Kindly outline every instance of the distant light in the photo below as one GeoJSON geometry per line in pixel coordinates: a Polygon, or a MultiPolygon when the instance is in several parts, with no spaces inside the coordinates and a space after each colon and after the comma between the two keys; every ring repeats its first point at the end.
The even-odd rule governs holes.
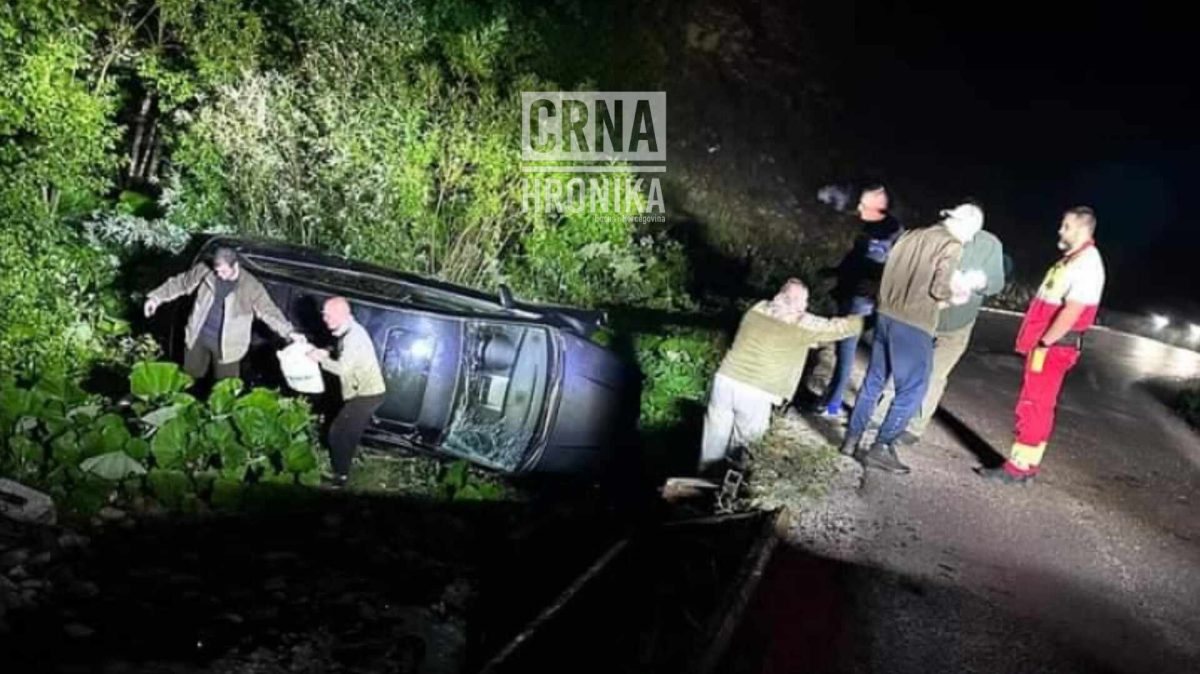
{"type": "Polygon", "coordinates": [[[427,359],[431,357],[433,353],[433,344],[431,339],[425,338],[414,341],[409,348],[409,352],[412,357],[419,359],[427,359]]]}
{"type": "Polygon", "coordinates": [[[1169,318],[1160,314],[1152,314],[1150,318],[1154,330],[1161,330],[1167,326],[1170,322],[1169,318]]]}

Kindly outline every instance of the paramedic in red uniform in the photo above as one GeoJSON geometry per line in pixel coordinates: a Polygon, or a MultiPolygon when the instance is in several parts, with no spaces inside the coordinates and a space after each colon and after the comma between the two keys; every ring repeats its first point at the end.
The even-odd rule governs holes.
{"type": "Polygon", "coordinates": [[[985,478],[1009,484],[1029,483],[1037,474],[1048,442],[1052,433],[1057,399],[1066,375],[1079,359],[1084,334],[1094,324],[1105,281],[1104,264],[1094,241],[1096,217],[1092,208],[1083,206],[1069,209],[1064,215],[1060,229],[1058,246],[1064,255],[1048,272],[1026,313],[1017,337],[1016,350],[1026,357],[1022,386],[1015,411],[1015,438],[1009,458],[1002,466],[979,471],[985,478]]]}

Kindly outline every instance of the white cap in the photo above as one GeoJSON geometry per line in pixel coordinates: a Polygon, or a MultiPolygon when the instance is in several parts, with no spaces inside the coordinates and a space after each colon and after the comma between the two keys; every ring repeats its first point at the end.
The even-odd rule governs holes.
{"type": "Polygon", "coordinates": [[[982,210],[974,204],[966,203],[959,205],[952,209],[940,211],[944,223],[954,236],[964,243],[970,240],[982,228],[984,217],[982,210]]]}

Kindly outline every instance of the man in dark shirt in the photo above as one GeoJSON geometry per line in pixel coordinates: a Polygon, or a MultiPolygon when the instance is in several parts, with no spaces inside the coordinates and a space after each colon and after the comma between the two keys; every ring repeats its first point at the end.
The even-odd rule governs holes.
{"type": "MultiPolygon", "coordinates": [[[[899,221],[887,213],[889,197],[884,185],[874,184],[863,190],[858,207],[861,228],[853,247],[837,268],[837,284],[833,293],[839,307],[838,315],[856,315],[868,317],[874,314],[876,301],[884,266],[892,246],[904,231],[899,221]]],[[[836,343],[836,363],[831,380],[814,411],[826,417],[836,417],[842,414],[843,397],[851,375],[859,337],[855,335],[836,343]]]]}

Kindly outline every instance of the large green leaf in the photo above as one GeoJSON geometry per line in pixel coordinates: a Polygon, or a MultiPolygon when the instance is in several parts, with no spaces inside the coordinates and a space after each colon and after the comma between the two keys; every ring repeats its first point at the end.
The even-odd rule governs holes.
{"type": "Polygon", "coordinates": [[[24,436],[15,436],[8,439],[10,451],[22,464],[40,464],[44,457],[45,452],[42,446],[24,436]]]}
{"type": "Polygon", "coordinates": [[[154,400],[164,398],[178,393],[191,386],[193,382],[192,378],[182,371],[177,364],[166,362],[143,362],[135,365],[130,375],[131,393],[143,400],[154,400]]]}
{"type": "Polygon", "coordinates": [[[103,453],[102,444],[102,428],[85,432],[80,436],[77,447],[80,457],[91,457],[103,453]]]}
{"type": "Polygon", "coordinates": [[[292,473],[304,473],[317,468],[318,462],[316,454],[311,445],[306,441],[294,442],[283,454],[283,459],[285,470],[292,473]]]}
{"type": "Polygon", "coordinates": [[[204,423],[201,429],[200,436],[203,442],[213,451],[220,452],[225,445],[238,443],[234,427],[228,419],[221,419],[204,423]]]}
{"type": "Polygon", "coordinates": [[[290,436],[308,430],[311,422],[311,415],[306,406],[295,400],[285,400],[280,403],[281,411],[278,416],[278,420],[284,432],[290,436]]]}
{"type": "Polygon", "coordinates": [[[177,417],[183,409],[182,406],[173,404],[153,410],[147,414],[143,415],[140,419],[143,423],[156,428],[160,427],[169,421],[177,417]]]}
{"type": "Polygon", "coordinates": [[[75,380],[71,379],[60,373],[42,377],[33,388],[46,399],[69,405],[81,403],[87,399],[87,394],[83,391],[75,380]]]}
{"type": "Polygon", "coordinates": [[[67,411],[67,417],[80,422],[89,420],[93,420],[98,417],[102,409],[99,404],[92,403],[75,406],[67,411]]]}
{"type": "Polygon", "coordinates": [[[75,430],[68,430],[52,440],[50,444],[51,455],[55,461],[63,463],[78,464],[81,457],[80,444],[80,439],[75,430]]]}
{"type": "Polygon", "coordinates": [[[93,424],[93,428],[98,429],[106,427],[125,427],[125,421],[123,417],[117,414],[109,413],[98,417],[93,424]]]}
{"type": "Polygon", "coordinates": [[[248,394],[238,399],[234,405],[236,410],[253,409],[259,409],[273,414],[278,411],[280,395],[276,392],[262,387],[257,387],[248,394]]]}
{"type": "Polygon", "coordinates": [[[80,464],[81,471],[109,480],[114,481],[122,480],[132,475],[142,475],[146,473],[144,466],[123,451],[114,451],[87,459],[80,464]]]}
{"type": "Polygon", "coordinates": [[[188,435],[192,428],[181,419],[177,418],[167,422],[156,432],[151,441],[150,451],[155,458],[157,466],[161,468],[177,468],[182,466],[184,459],[184,454],[188,441],[188,435]]]}
{"type": "Polygon", "coordinates": [[[137,461],[144,461],[150,452],[150,443],[146,440],[141,438],[133,437],[125,445],[124,451],[137,461]]]}
{"type": "Polygon", "coordinates": [[[249,458],[249,453],[247,449],[239,444],[232,442],[221,447],[220,453],[222,464],[222,469],[225,474],[229,476],[236,476],[240,477],[244,474],[249,458]]]}
{"type": "Polygon", "coordinates": [[[15,387],[8,387],[0,392],[0,421],[10,424],[23,417],[36,417],[42,404],[42,399],[29,390],[15,387]]]}
{"type": "Polygon", "coordinates": [[[104,454],[123,450],[127,443],[131,440],[131,436],[127,428],[123,425],[108,425],[103,427],[101,431],[100,448],[104,454]]]}
{"type": "Polygon", "coordinates": [[[186,496],[192,492],[192,485],[186,474],[177,470],[153,470],[148,473],[147,478],[151,491],[163,506],[170,509],[180,509],[186,496]]]}
{"type": "Polygon", "coordinates": [[[260,450],[275,449],[285,444],[286,436],[278,422],[275,416],[257,407],[237,408],[233,414],[233,418],[243,444],[253,449],[260,450]]]}
{"type": "Polygon", "coordinates": [[[218,416],[228,414],[232,411],[238,396],[242,390],[243,386],[242,380],[238,378],[230,378],[219,381],[214,387],[208,401],[211,413],[218,416]]]}

